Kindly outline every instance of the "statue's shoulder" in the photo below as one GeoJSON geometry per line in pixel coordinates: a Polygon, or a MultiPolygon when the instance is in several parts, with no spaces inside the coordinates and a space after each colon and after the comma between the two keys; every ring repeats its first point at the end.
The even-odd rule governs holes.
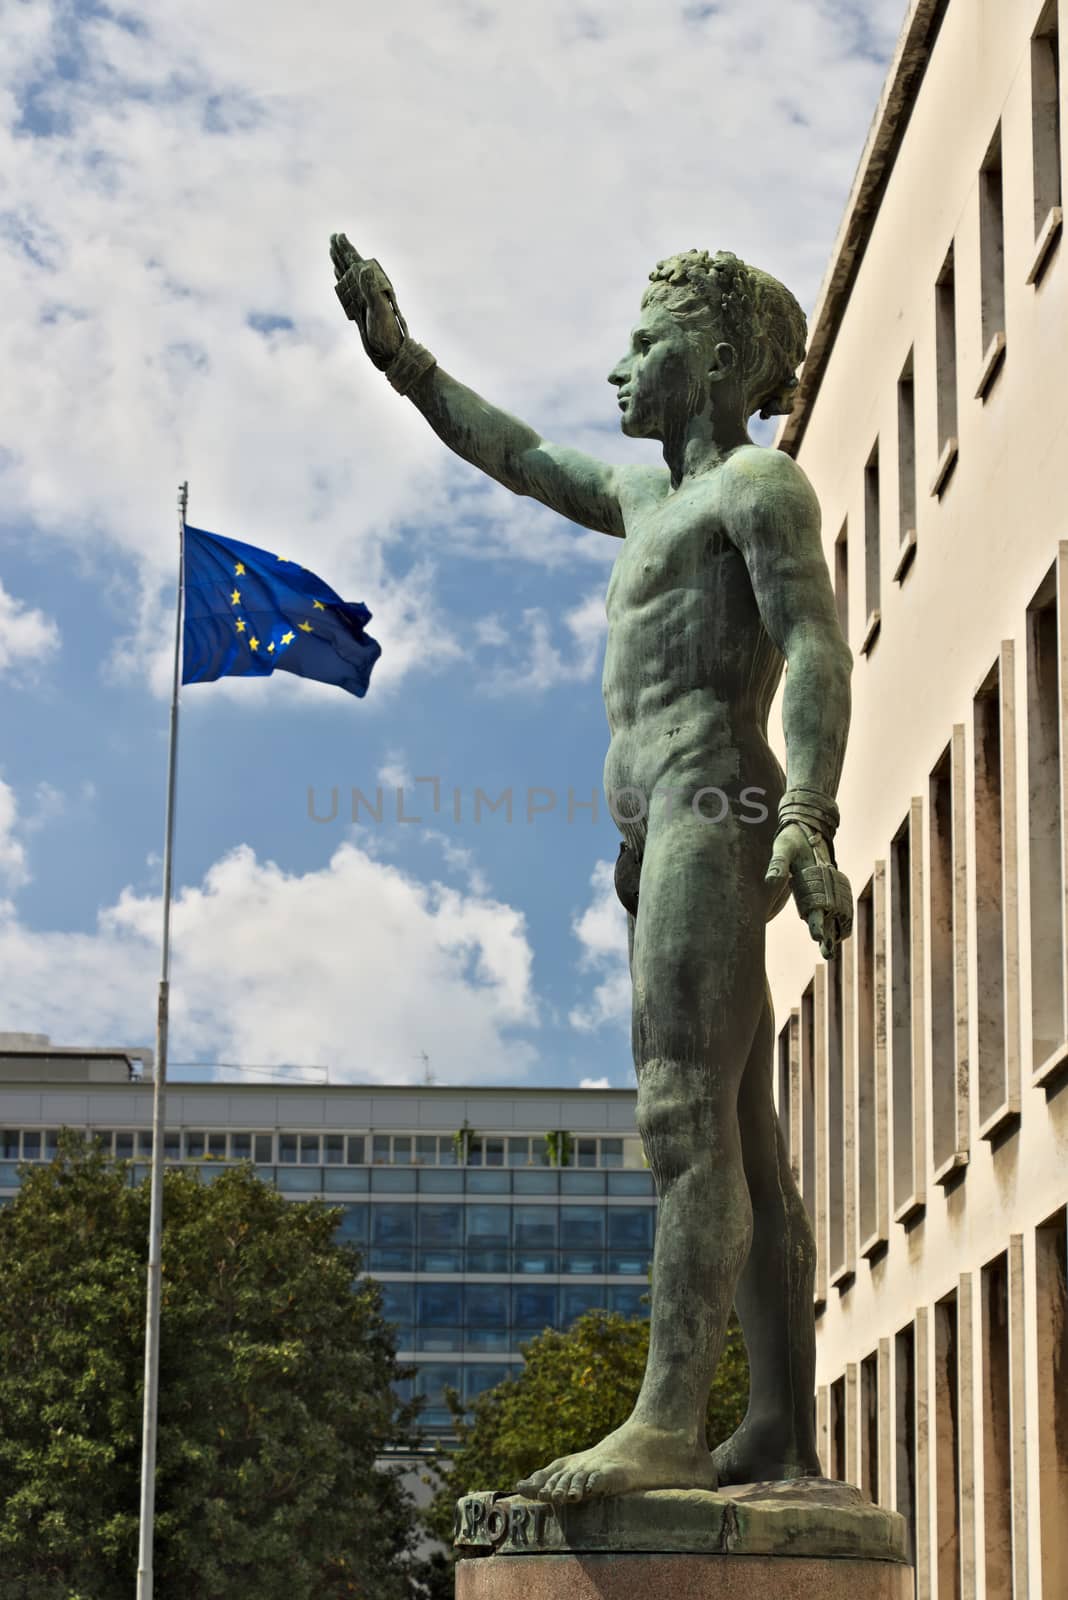
{"type": "Polygon", "coordinates": [[[728,516],[732,506],[747,519],[759,514],[762,506],[776,502],[779,508],[785,500],[792,510],[818,514],[818,508],[813,490],[803,470],[794,459],[782,450],[754,445],[745,445],[734,451],[721,468],[721,487],[728,516]]]}

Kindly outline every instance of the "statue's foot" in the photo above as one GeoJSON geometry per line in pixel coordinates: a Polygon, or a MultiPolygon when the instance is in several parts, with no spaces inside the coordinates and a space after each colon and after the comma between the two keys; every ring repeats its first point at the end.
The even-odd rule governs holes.
{"type": "Polygon", "coordinates": [[[717,1479],[712,1457],[704,1447],[695,1447],[690,1437],[629,1421],[589,1450],[562,1457],[517,1484],[518,1493],[545,1501],[574,1503],[597,1497],[612,1496],[653,1489],[716,1489],[717,1479]]]}
{"type": "Polygon", "coordinates": [[[780,1481],[821,1475],[822,1469],[814,1450],[809,1454],[798,1449],[791,1438],[784,1436],[783,1430],[750,1423],[747,1418],[731,1437],[716,1447],[712,1454],[719,1484],[724,1485],[780,1481]]]}

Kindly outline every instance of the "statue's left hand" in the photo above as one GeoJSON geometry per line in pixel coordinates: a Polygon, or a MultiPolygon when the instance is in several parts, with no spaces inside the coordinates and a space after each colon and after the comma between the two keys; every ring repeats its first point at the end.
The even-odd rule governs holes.
{"type": "Polygon", "coordinates": [[[852,926],[852,892],[847,879],[832,861],[829,845],[818,833],[795,822],[787,825],[777,834],[765,880],[769,888],[778,888],[788,875],[797,908],[826,959],[832,959],[841,941],[849,936],[852,926]]]}
{"type": "Polygon", "coordinates": [[[367,354],[380,370],[384,370],[396,357],[407,335],[407,325],[397,305],[395,293],[389,278],[376,260],[363,258],[342,232],[331,236],[330,253],[336,277],[335,291],[348,318],[356,323],[367,354]]]}

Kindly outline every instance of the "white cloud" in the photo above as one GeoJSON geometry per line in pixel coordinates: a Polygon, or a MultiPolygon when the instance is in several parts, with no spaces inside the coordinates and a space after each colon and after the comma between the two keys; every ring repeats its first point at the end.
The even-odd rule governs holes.
{"type": "Polygon", "coordinates": [[[572,931],[581,948],[579,970],[595,975],[596,981],[588,999],[570,1010],[569,1021],[579,1032],[592,1032],[607,1024],[629,1027],[631,1011],[631,988],[627,951],[626,915],[614,888],[614,863],[602,861],[596,864],[590,880],[593,893],[587,907],[573,920],[572,931]]]}
{"type": "Polygon", "coordinates": [[[30,878],[24,845],[16,836],[19,823],[17,803],[14,792],[8,784],[0,779],[0,882],[10,889],[21,888],[30,878]]]}
{"type": "Polygon", "coordinates": [[[580,604],[565,613],[562,620],[570,639],[564,649],[554,642],[552,622],[542,608],[529,608],[522,615],[526,637],[519,659],[515,659],[515,647],[478,682],[483,691],[496,696],[516,693],[537,694],[563,683],[589,681],[594,676],[607,630],[603,587],[590,593],[580,604]]]}
{"type": "Polygon", "coordinates": [[[580,1080],[579,1088],[584,1089],[589,1089],[594,1090],[611,1088],[610,1080],[606,1077],[592,1078],[588,1077],[580,1080]]]}
{"type": "MultiPolygon", "coordinates": [[[[200,885],[182,889],[173,908],[172,1058],[329,1065],[332,1081],[416,1081],[419,1050],[431,1048],[438,1082],[498,1079],[506,1060],[509,1077],[529,1071],[536,1057],[531,1045],[515,1032],[537,1026],[530,947],[522,913],[485,895],[421,881],[347,843],[320,870],[291,875],[242,846],[215,863],[200,885]]],[[[32,1028],[83,1042],[119,1038],[134,1042],[150,1037],[159,957],[160,907],[158,898],[126,891],[101,914],[92,933],[40,932],[20,923],[9,903],[0,912],[0,967],[5,973],[0,1029],[32,1028]]],[[[0,824],[7,792],[0,784],[0,824]]]]}
{"type": "MultiPolygon", "coordinates": [[[[428,6],[427,0],[394,0],[386,27],[376,6],[321,0],[309,20],[283,0],[261,0],[252,29],[244,0],[171,0],[83,14],[62,0],[6,8],[0,51],[0,169],[6,189],[0,261],[4,521],[29,525],[109,572],[120,551],[140,572],[122,668],[142,674],[147,643],[168,634],[162,596],[174,566],[173,484],[191,477],[190,520],[269,547],[288,547],[350,597],[369,603],[386,645],[378,685],[395,684],[450,633],[437,599],[436,565],[451,553],[586,569],[611,560],[615,545],[481,484],[370,367],[334,299],[326,245],[330,230],[347,226],[361,249],[381,255],[413,330],[454,372],[546,432],[622,460],[635,448],[618,437],[605,375],[620,350],[649,266],[667,251],[692,245],[729,246],[781,275],[811,304],[905,0],[721,0],[715,8],[653,6],[641,0],[428,6]]],[[[166,693],[166,650],[148,681],[166,693]]],[[[553,660],[528,616],[533,651],[553,660]]]]}
{"type": "Polygon", "coordinates": [[[0,579],[0,673],[40,662],[55,654],[60,649],[60,632],[55,622],[38,609],[30,607],[9,593],[0,579]]]}

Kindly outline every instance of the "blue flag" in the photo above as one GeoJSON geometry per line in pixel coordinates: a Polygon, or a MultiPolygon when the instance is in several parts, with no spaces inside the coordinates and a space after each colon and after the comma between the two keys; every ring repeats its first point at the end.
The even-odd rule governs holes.
{"type": "Polygon", "coordinates": [[[240,542],[187,526],[185,530],[184,579],[183,683],[213,681],[223,676],[268,676],[277,668],[343,688],[361,698],[365,695],[373,665],[382,652],[379,643],[363,631],[372,614],[363,603],[346,602],[323,581],[293,561],[240,542]]]}

